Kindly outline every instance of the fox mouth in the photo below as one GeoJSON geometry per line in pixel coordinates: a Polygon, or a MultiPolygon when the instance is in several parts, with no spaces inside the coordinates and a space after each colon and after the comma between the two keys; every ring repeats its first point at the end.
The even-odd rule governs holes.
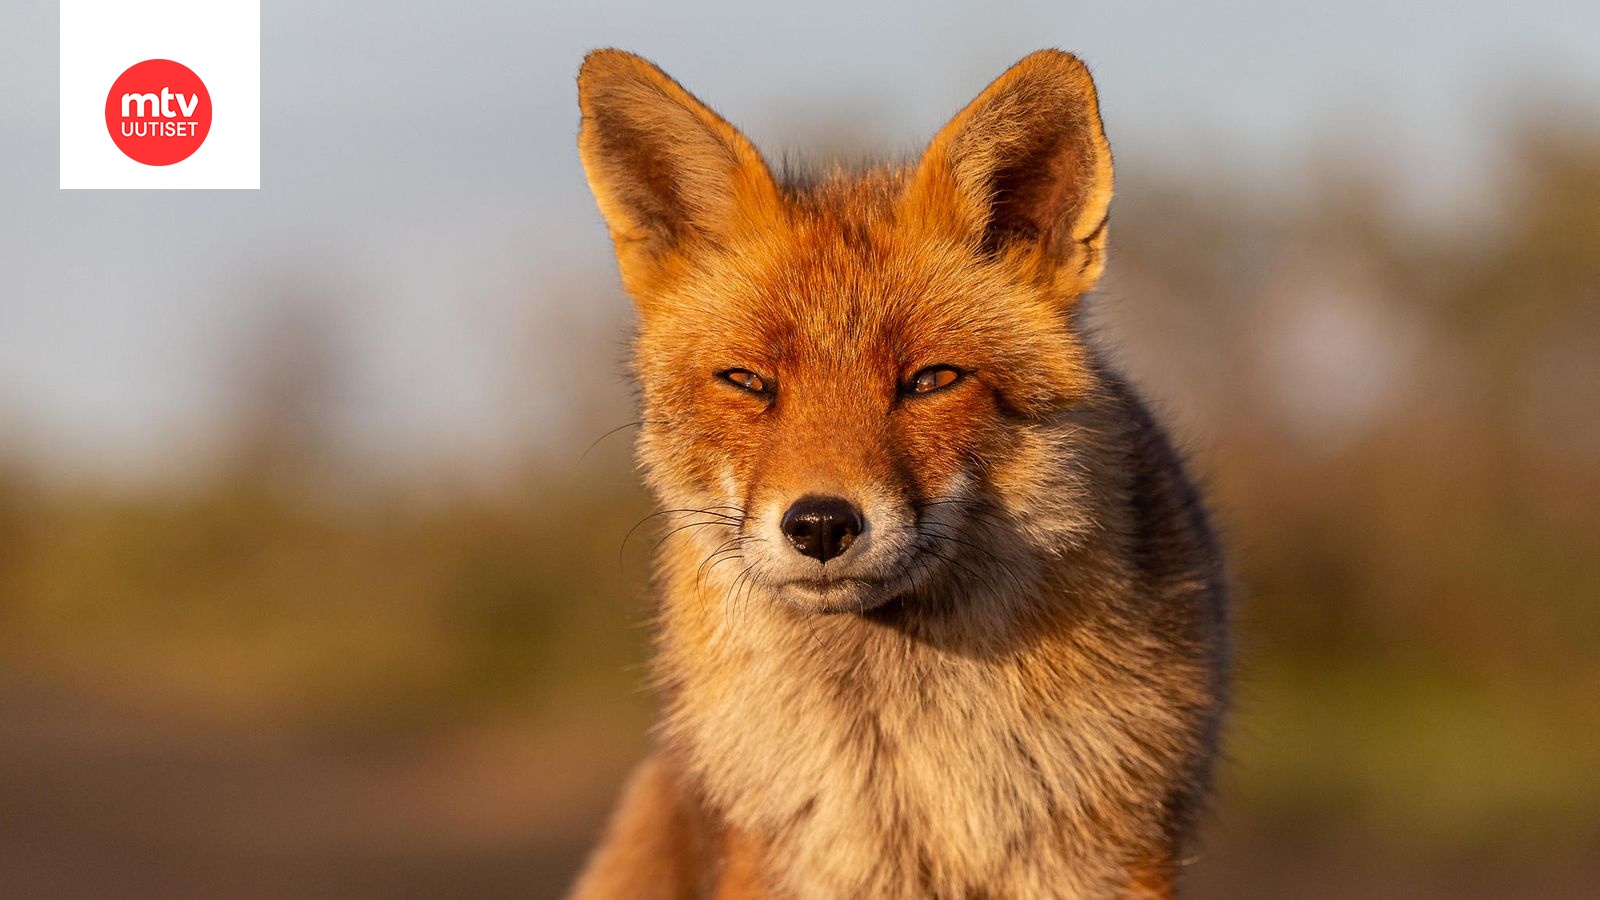
{"type": "Polygon", "coordinates": [[[784,602],[803,612],[830,614],[867,611],[888,602],[894,596],[883,580],[854,577],[823,577],[794,579],[778,585],[776,593],[784,602]]]}
{"type": "Polygon", "coordinates": [[[981,547],[967,531],[967,509],[980,501],[967,499],[965,483],[947,485],[950,493],[925,504],[907,503],[882,491],[862,490],[843,500],[813,493],[794,500],[726,501],[728,508],[738,508],[742,515],[728,525],[740,529],[735,538],[711,551],[712,558],[728,553],[744,560],[749,582],[795,614],[863,614],[898,600],[906,600],[953,568],[964,576],[977,571],[962,562],[963,549],[981,547]]]}

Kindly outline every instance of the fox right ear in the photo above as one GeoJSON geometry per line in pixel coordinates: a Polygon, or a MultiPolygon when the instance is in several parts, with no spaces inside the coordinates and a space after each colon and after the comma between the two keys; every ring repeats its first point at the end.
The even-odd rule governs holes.
{"type": "Polygon", "coordinates": [[[718,243],[744,221],[771,213],[777,206],[777,187],[764,161],[749,140],[654,65],[633,54],[608,48],[587,54],[577,79],[582,117],[578,147],[587,178],[615,245],[624,285],[637,298],[646,293],[668,255],[718,243]]]}
{"type": "Polygon", "coordinates": [[[1000,76],[936,135],[917,166],[905,204],[908,214],[950,227],[989,254],[1019,254],[1052,280],[1063,295],[1073,296],[1093,286],[1104,269],[1107,213],[1112,191],[1112,159],[1100,119],[1094,84],[1086,66],[1072,54],[1045,49],[1029,55],[1000,76]]]}

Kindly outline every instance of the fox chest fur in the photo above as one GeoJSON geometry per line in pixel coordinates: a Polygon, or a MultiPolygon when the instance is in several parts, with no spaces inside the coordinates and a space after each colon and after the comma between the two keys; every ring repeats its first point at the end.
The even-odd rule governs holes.
{"type": "Polygon", "coordinates": [[[643,409],[637,457],[668,525],[658,554],[655,680],[665,704],[657,754],[640,768],[575,890],[576,897],[988,898],[1166,896],[1203,798],[1223,706],[1228,639],[1221,560],[1201,503],[1161,430],[1079,327],[1081,300],[1103,271],[1112,166],[1086,68],[1070,55],[1046,50],[1019,62],[951,121],[914,164],[779,182],[745,137],[651,65],[626,53],[592,53],[580,78],[583,161],[640,317],[633,362],[643,409]]]}
{"type": "MultiPolygon", "coordinates": [[[[688,780],[730,826],[759,843],[767,869],[762,886],[776,897],[1092,897],[1124,895],[1143,868],[1156,863],[1169,836],[1166,821],[1196,788],[1188,779],[1196,747],[1204,745],[1206,659],[1175,656],[1170,647],[1076,624],[1065,610],[1061,621],[1031,623],[1051,634],[962,636],[1005,626],[993,620],[932,623],[922,635],[888,624],[810,625],[748,605],[710,649],[669,625],[663,636],[663,677],[671,699],[662,737],[688,780]]],[[[979,592],[962,598],[964,602],[1005,602],[979,592]]],[[[686,606],[715,601],[702,594],[683,597],[686,606]]]]}

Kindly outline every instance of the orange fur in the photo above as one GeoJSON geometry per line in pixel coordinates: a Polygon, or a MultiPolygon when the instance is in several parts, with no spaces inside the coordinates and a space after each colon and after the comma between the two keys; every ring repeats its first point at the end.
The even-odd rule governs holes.
{"type": "Polygon", "coordinates": [[[644,474],[672,525],[658,558],[657,682],[665,704],[658,754],[637,775],[575,891],[577,897],[1169,897],[1178,850],[1190,837],[1215,753],[1226,671],[1226,621],[1221,559],[1199,500],[1162,432],[1078,327],[1078,309],[1104,268],[1113,168],[1088,70],[1072,55],[1042,50],[1008,70],[942,129],[916,163],[779,182],[744,136],[649,63],[619,51],[593,52],[580,73],[581,156],[641,319],[634,359],[645,414],[637,449],[644,474]],[[834,557],[802,553],[784,514],[814,496],[833,497],[859,513],[859,535],[834,557]],[[922,374],[952,373],[923,391],[922,374]]]}

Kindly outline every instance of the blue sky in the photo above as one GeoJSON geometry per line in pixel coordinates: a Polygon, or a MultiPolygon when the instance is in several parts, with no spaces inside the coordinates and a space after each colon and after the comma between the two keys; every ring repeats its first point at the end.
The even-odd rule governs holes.
{"type": "MultiPolygon", "coordinates": [[[[1267,189],[1290,190],[1311,160],[1356,160],[1390,169],[1411,207],[1430,213],[1470,210],[1494,163],[1493,124],[1548,100],[1600,115],[1600,4],[1459,2],[997,3],[600,3],[554,7],[504,0],[447,4],[275,1],[263,4],[263,189],[259,192],[61,192],[56,190],[56,5],[29,1],[0,11],[0,160],[0,454],[26,454],[71,475],[170,472],[203,457],[228,408],[233,375],[259,324],[273,316],[275,283],[317,281],[350,369],[340,422],[353,454],[397,468],[487,465],[543,437],[572,410],[572,360],[555,351],[575,332],[605,334],[626,319],[603,230],[575,160],[573,74],[586,48],[616,45],[649,56],[744,129],[772,156],[838,146],[828,134],[846,131],[888,153],[909,153],[1004,66],[1041,45],[1078,51],[1096,72],[1109,132],[1125,172],[1215,165],[1258,174],[1267,189]]],[[[611,376],[614,354],[583,370],[611,376]]]]}

